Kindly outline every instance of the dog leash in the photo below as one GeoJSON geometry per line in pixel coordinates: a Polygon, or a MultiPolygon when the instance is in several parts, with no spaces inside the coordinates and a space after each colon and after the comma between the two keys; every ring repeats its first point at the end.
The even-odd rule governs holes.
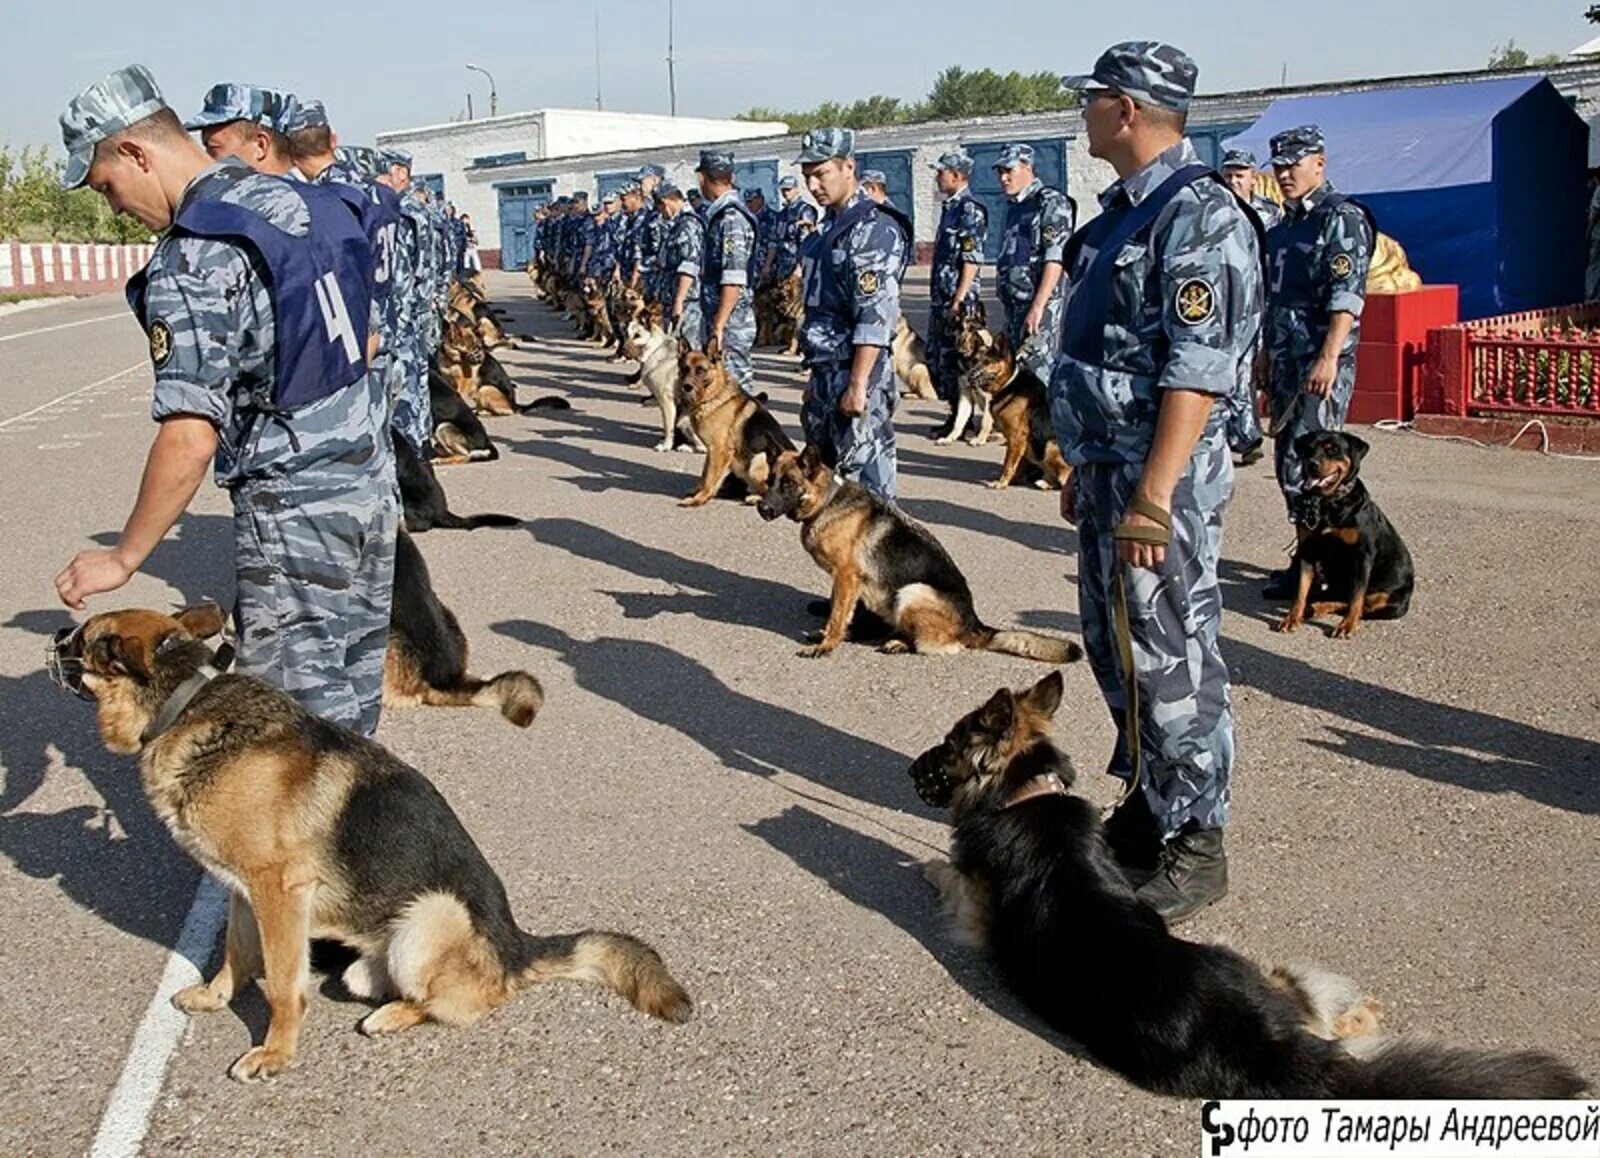
{"type": "MultiPolygon", "coordinates": [[[[1131,619],[1128,605],[1126,574],[1129,565],[1117,559],[1113,565],[1113,621],[1115,641],[1123,677],[1125,705],[1124,718],[1124,737],[1131,767],[1130,779],[1116,807],[1127,801],[1138,788],[1142,777],[1142,744],[1140,732],[1140,697],[1137,668],[1131,633],[1131,619]]],[[[1130,500],[1129,509],[1157,523],[1157,527],[1118,525],[1112,532],[1113,540],[1168,546],[1171,538],[1171,517],[1169,512],[1136,494],[1130,500]]]]}

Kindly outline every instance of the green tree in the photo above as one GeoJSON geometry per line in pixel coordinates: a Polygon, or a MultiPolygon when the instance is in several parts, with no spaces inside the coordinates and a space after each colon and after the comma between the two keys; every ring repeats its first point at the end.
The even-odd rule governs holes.
{"type": "Polygon", "coordinates": [[[1532,58],[1525,49],[1518,47],[1512,38],[1506,44],[1495,47],[1486,66],[1491,70],[1515,70],[1527,68],[1548,68],[1563,64],[1563,57],[1555,52],[1532,58]]]}
{"type": "Polygon", "coordinates": [[[0,144],[0,238],[34,242],[50,241],[127,243],[148,241],[149,231],[134,220],[114,215],[102,197],[88,189],[65,190],[60,187],[61,163],[53,159],[46,148],[25,148],[19,151],[0,144]]]}

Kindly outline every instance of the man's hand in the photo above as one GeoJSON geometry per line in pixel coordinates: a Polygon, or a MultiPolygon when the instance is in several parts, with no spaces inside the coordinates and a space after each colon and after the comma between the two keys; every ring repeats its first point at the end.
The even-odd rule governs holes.
{"type": "Polygon", "coordinates": [[[1070,525],[1076,525],[1076,493],[1077,471],[1069,473],[1062,486],[1059,497],[1059,508],[1062,519],[1070,525]]]}
{"type": "Polygon", "coordinates": [[[950,304],[947,314],[950,320],[958,322],[962,320],[962,302],[958,300],[950,304]]]}
{"type": "MultiPolygon", "coordinates": [[[[1120,560],[1132,566],[1157,571],[1164,565],[1167,547],[1162,545],[1117,539],[1116,543],[1117,553],[1120,560]]],[[[1161,525],[1154,520],[1130,510],[1125,515],[1120,525],[1161,530],[1161,525]]],[[[1166,509],[1166,504],[1157,504],[1166,509]]]]}
{"type": "Polygon", "coordinates": [[[838,406],[839,411],[848,417],[854,418],[862,416],[866,412],[867,404],[867,392],[866,383],[853,383],[847,389],[840,399],[838,406]]]}
{"type": "Polygon", "coordinates": [[[92,549],[79,552],[54,581],[58,595],[66,606],[74,610],[84,610],[86,597],[115,590],[125,585],[134,572],[115,549],[92,549]]]}
{"type": "Polygon", "coordinates": [[[1042,323],[1044,308],[1041,304],[1035,304],[1029,310],[1024,319],[1024,332],[1026,336],[1033,336],[1040,330],[1042,323]]]}
{"type": "Polygon", "coordinates": [[[1303,392],[1325,399],[1330,396],[1337,374],[1337,359],[1322,355],[1314,362],[1303,386],[1303,392]]]}

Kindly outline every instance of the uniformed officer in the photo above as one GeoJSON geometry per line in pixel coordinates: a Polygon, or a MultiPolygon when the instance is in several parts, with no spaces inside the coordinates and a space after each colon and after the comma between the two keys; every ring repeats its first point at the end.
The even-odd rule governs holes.
{"type": "Polygon", "coordinates": [[[642,291],[647,301],[660,300],[663,291],[658,274],[658,258],[666,237],[669,222],[661,210],[659,192],[666,172],[660,165],[648,164],[641,167],[636,176],[644,203],[643,215],[635,235],[634,267],[635,273],[632,285],[642,291]]]}
{"type": "Polygon", "coordinates": [[[383,429],[382,387],[365,372],[370,251],[358,221],[329,197],[306,198],[292,182],[258,174],[232,158],[213,164],[187,134],[142,65],[117,71],[73,98],[60,120],[68,158],[62,184],[93,187],[115,209],[163,236],[149,264],[129,285],[129,298],[148,335],[156,383],[152,415],[160,423],[134,507],[114,549],[81,551],[55,581],[62,602],[81,610],[87,597],[122,587],[187,508],[209,464],[234,501],[239,662],[242,670],[269,679],[326,719],[372,734],[379,716],[398,516],[393,461],[383,429]],[[313,294],[325,308],[305,308],[313,294]]]}
{"type": "MultiPolygon", "coordinates": [[[[1234,397],[1230,400],[1226,433],[1229,446],[1239,457],[1239,466],[1250,466],[1261,459],[1264,437],[1258,417],[1256,361],[1260,358],[1259,351],[1248,372],[1242,376],[1234,397]]],[[[1282,214],[1281,207],[1258,191],[1258,162],[1248,150],[1231,149],[1224,154],[1221,166],[1222,175],[1235,194],[1253,209],[1264,231],[1277,224],[1282,214]]]]}
{"type": "Polygon", "coordinates": [[[853,131],[830,126],[804,134],[798,161],[810,192],[825,212],[817,232],[803,244],[804,311],[799,341],[810,376],[800,414],[807,443],[818,446],[826,463],[842,478],[857,481],[886,500],[896,497],[897,455],[892,418],[897,396],[890,346],[900,311],[900,283],[911,252],[912,223],[892,205],[880,205],[867,196],[856,181],[853,131]]]}
{"type": "Polygon", "coordinates": [[[1260,193],[1258,185],[1258,169],[1255,156],[1247,150],[1231,149],[1226,151],[1222,159],[1221,172],[1230,187],[1239,198],[1254,210],[1264,230],[1270,229],[1282,219],[1283,209],[1274,201],[1260,193]]]}
{"type": "Polygon", "coordinates": [[[257,171],[279,176],[287,175],[292,167],[287,139],[281,130],[291,95],[282,91],[249,84],[220,83],[211,87],[205,95],[201,112],[184,123],[186,129],[200,134],[202,146],[213,160],[234,156],[257,171]]]}
{"type": "Polygon", "coordinates": [[[714,149],[701,151],[698,167],[700,190],[708,201],[704,214],[706,225],[701,287],[706,346],[716,341],[724,367],[746,393],[753,393],[754,371],[751,355],[756,329],[752,300],[752,277],[757,239],[757,222],[745,207],[733,182],[733,153],[714,149]]]}
{"type": "Polygon", "coordinates": [[[779,212],[777,243],[768,255],[761,279],[764,284],[787,280],[799,263],[799,248],[802,240],[803,224],[815,227],[818,214],[817,208],[802,195],[797,177],[786,174],[778,183],[783,205],[779,212]]]}
{"type": "Polygon", "coordinates": [[[878,204],[882,204],[888,200],[887,183],[887,177],[883,171],[876,169],[865,169],[860,174],[860,184],[867,196],[878,204]]]}
{"type": "Polygon", "coordinates": [[[616,232],[614,228],[612,214],[618,203],[615,194],[608,194],[594,206],[581,263],[584,276],[598,280],[604,285],[614,277],[616,269],[616,232]]]}
{"type": "Polygon", "coordinates": [[[1008,338],[1012,349],[1018,351],[1020,360],[1042,380],[1049,380],[1058,347],[1062,300],[1063,252],[1075,228],[1076,206],[1064,193],[1044,185],[1035,175],[1033,147],[1025,143],[1004,145],[994,169],[1008,201],[996,266],[997,292],[1005,312],[1008,338]]]}
{"type": "Polygon", "coordinates": [[[292,160],[302,177],[313,185],[334,185],[358,192],[364,201],[363,222],[374,257],[374,327],[381,340],[372,361],[372,371],[384,380],[391,408],[389,418],[392,431],[407,439],[420,455],[427,456],[431,445],[432,417],[426,382],[426,367],[417,361],[412,315],[415,243],[395,192],[377,180],[379,164],[374,150],[340,148],[321,101],[293,98],[285,123],[292,160]]]}
{"type": "Polygon", "coordinates": [[[980,275],[988,225],[987,209],[970,191],[970,176],[975,162],[960,148],[943,154],[934,166],[936,186],[943,199],[930,280],[930,311],[925,353],[938,396],[951,408],[950,419],[933,435],[940,438],[952,433],[948,428],[954,421],[960,389],[954,340],[965,312],[977,306],[981,295],[980,275]]]}
{"type": "Polygon", "coordinates": [[[459,214],[453,202],[446,205],[447,225],[453,262],[449,267],[453,275],[459,277],[464,271],[466,264],[467,236],[467,223],[459,214]]]}
{"type": "Polygon", "coordinates": [[[1225,895],[1228,875],[1221,833],[1227,819],[1234,741],[1228,673],[1217,643],[1222,610],[1217,575],[1223,512],[1234,483],[1222,408],[1254,346],[1263,307],[1259,238],[1249,213],[1201,161],[1183,132],[1198,70],[1188,55],[1169,45],[1142,40],[1116,45],[1099,58],[1091,75],[1064,80],[1080,92],[1090,154],[1111,164],[1120,178],[1099,198],[1104,212],[1073,239],[1060,357],[1050,387],[1052,419],[1064,455],[1075,469],[1060,499],[1063,516],[1077,524],[1079,603],[1085,647],[1120,734],[1108,770],[1133,784],[1107,823],[1107,836],[1138,895],[1173,924],[1225,895]]]}
{"type": "Polygon", "coordinates": [[[425,370],[438,346],[442,330],[437,304],[437,287],[441,274],[439,240],[427,208],[410,179],[412,156],[408,151],[392,147],[378,151],[379,181],[387,185],[396,193],[402,215],[410,224],[412,287],[409,316],[414,359],[425,370]]]}
{"type": "Polygon", "coordinates": [[[777,211],[768,204],[763,191],[756,186],[743,191],[745,205],[755,219],[756,227],[756,244],[754,258],[754,269],[757,283],[762,285],[760,275],[767,267],[769,255],[775,243],[779,224],[777,211]]]}
{"type": "Polygon", "coordinates": [[[704,262],[705,223],[700,216],[687,208],[684,193],[675,184],[663,183],[658,189],[662,212],[668,224],[668,231],[658,258],[658,283],[669,326],[676,326],[679,335],[697,350],[704,346],[704,322],[701,309],[700,277],[704,262]]]}
{"type": "Polygon", "coordinates": [[[594,228],[587,191],[579,191],[574,196],[567,241],[566,268],[569,285],[576,287],[584,276],[585,255],[591,245],[591,237],[594,228]]]}
{"type": "MultiPolygon", "coordinates": [[[[1367,276],[1377,236],[1376,220],[1365,206],[1337,191],[1325,176],[1326,158],[1323,134],[1315,125],[1293,128],[1271,138],[1271,165],[1285,197],[1284,219],[1268,233],[1269,304],[1265,337],[1269,366],[1268,404],[1273,426],[1277,475],[1292,520],[1302,488],[1301,468],[1293,449],[1296,439],[1307,432],[1342,429],[1355,386],[1356,357],[1367,276]]],[[[1294,594],[1290,572],[1277,571],[1263,596],[1286,600],[1294,594]]]]}
{"type": "Polygon", "coordinates": [[[707,198],[701,191],[698,185],[693,185],[686,192],[687,206],[703,218],[709,205],[707,198]]]}

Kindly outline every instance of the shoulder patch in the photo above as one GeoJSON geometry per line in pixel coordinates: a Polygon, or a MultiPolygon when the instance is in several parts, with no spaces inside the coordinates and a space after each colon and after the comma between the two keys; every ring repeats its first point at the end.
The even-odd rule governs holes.
{"type": "Polygon", "coordinates": [[[1347,254],[1339,253],[1332,258],[1330,265],[1331,272],[1335,278],[1343,279],[1349,276],[1353,269],[1353,261],[1347,254]]]}
{"type": "Polygon", "coordinates": [[[1061,235],[1062,231],[1060,227],[1055,225],[1047,225],[1042,228],[1041,235],[1044,241],[1048,242],[1052,242],[1061,235]]]}
{"type": "Polygon", "coordinates": [[[970,236],[962,238],[960,249],[965,252],[970,252],[976,250],[976,239],[970,236]]]}
{"type": "Polygon", "coordinates": [[[159,318],[152,322],[149,332],[149,343],[150,355],[154,368],[158,370],[162,369],[170,359],[172,351],[172,332],[168,323],[159,318]]]}
{"type": "Polygon", "coordinates": [[[1185,325],[1198,326],[1210,320],[1216,313],[1216,294],[1210,282],[1200,278],[1191,278],[1180,284],[1175,299],[1175,307],[1178,320],[1185,325]]]}
{"type": "Polygon", "coordinates": [[[880,290],[881,282],[878,272],[873,270],[865,270],[858,276],[858,286],[861,293],[866,296],[874,295],[880,290]]]}

